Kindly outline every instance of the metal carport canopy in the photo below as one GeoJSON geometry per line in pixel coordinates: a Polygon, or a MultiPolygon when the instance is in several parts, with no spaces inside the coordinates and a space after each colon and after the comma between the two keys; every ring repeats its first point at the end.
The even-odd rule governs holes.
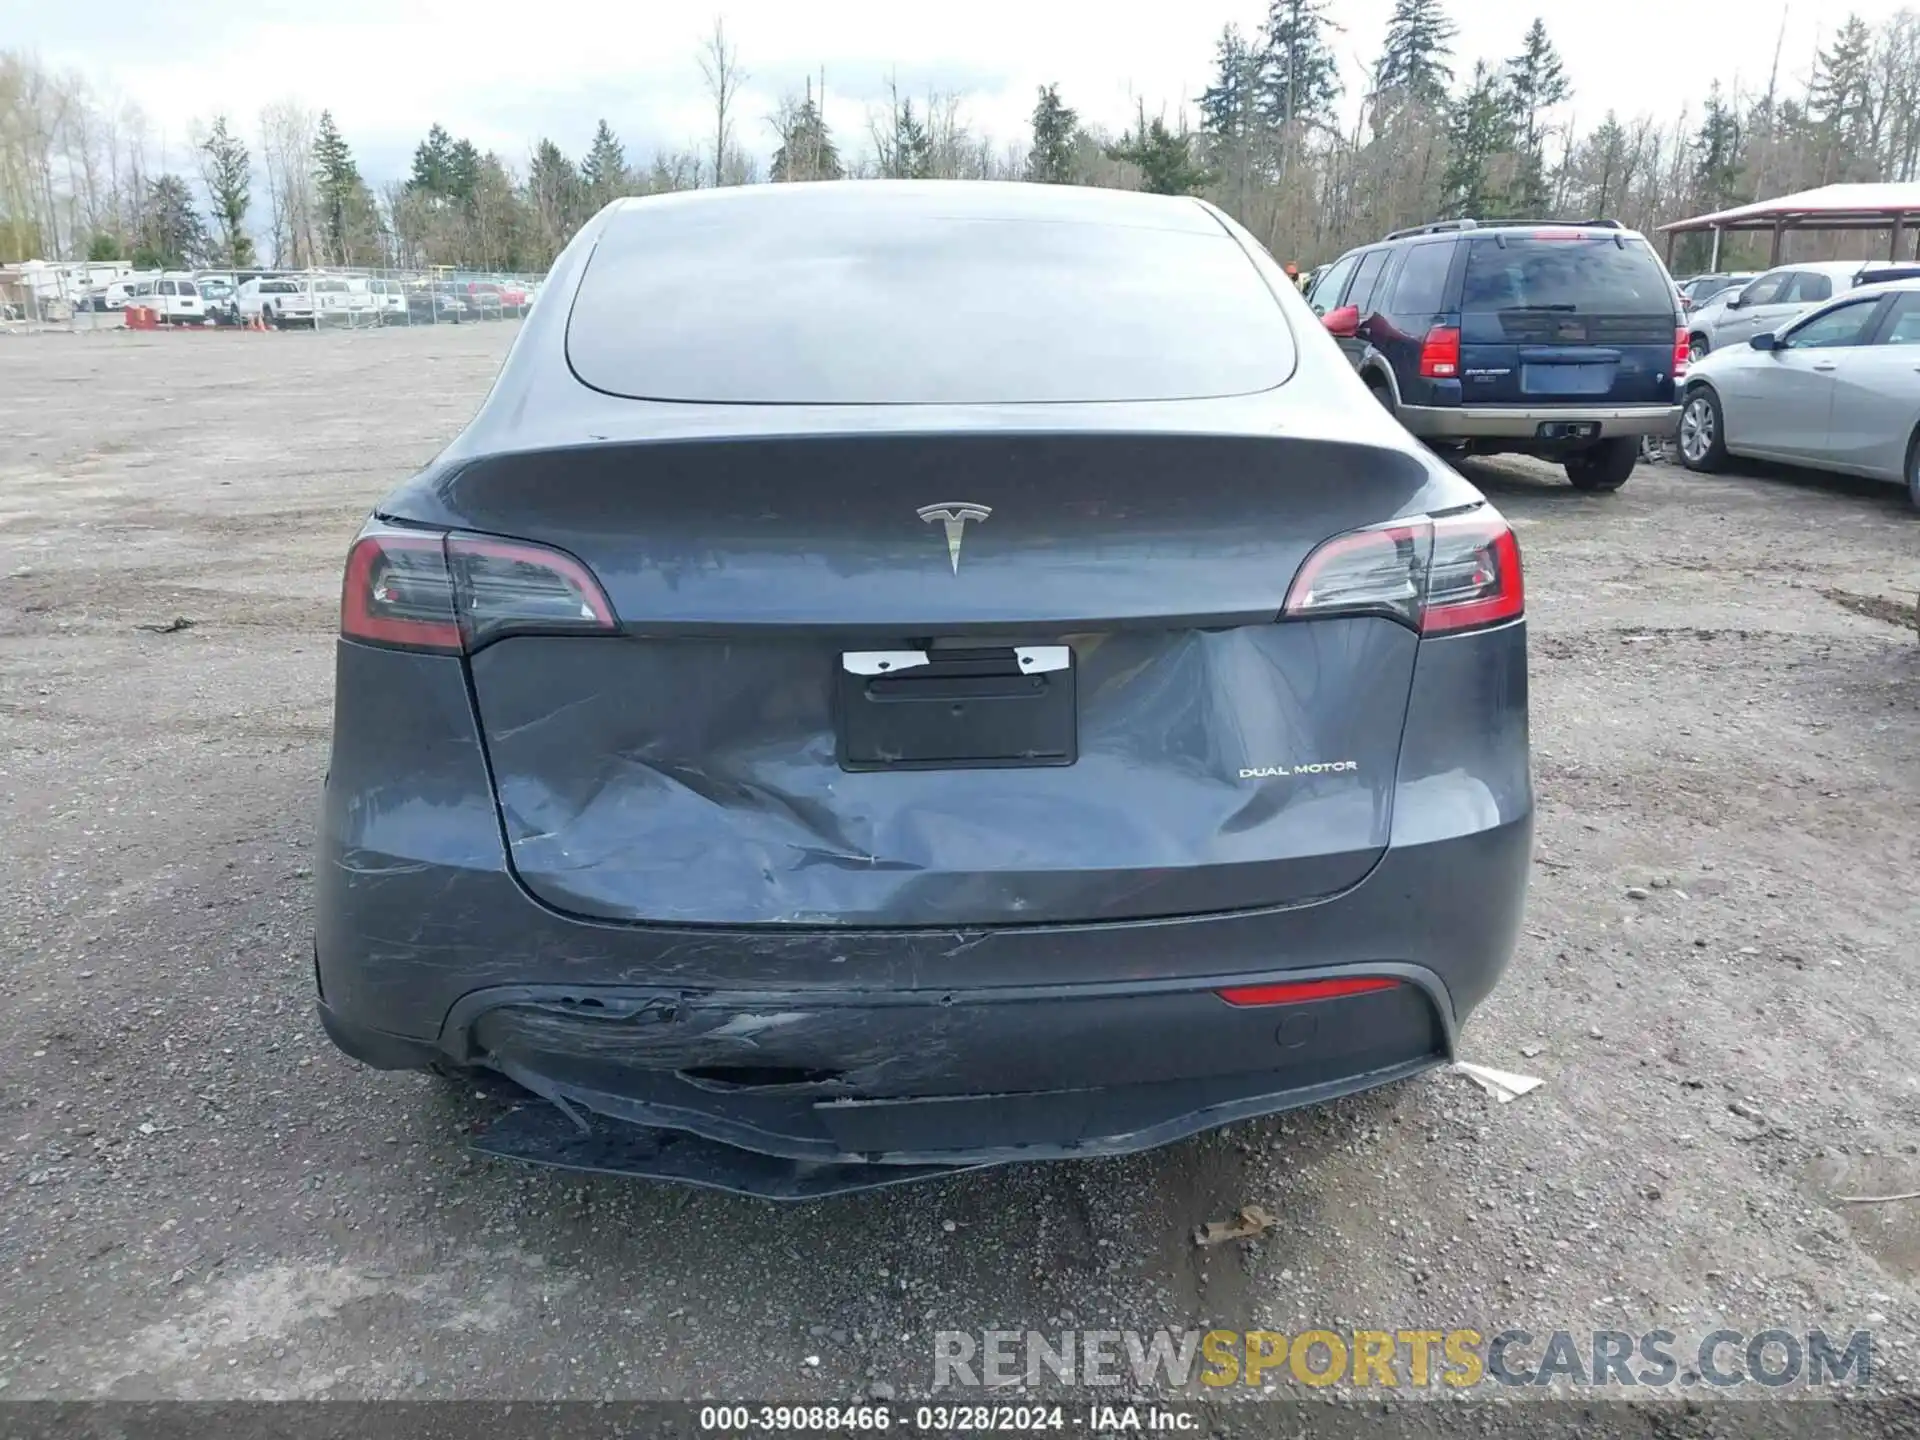
{"type": "Polygon", "coordinates": [[[1838,184],[1673,222],[1658,228],[1667,238],[1667,256],[1671,262],[1676,238],[1681,234],[1713,231],[1715,238],[1712,268],[1718,268],[1719,236],[1728,232],[1772,231],[1773,236],[1771,265],[1779,265],[1785,232],[1792,229],[1840,231],[1853,230],[1891,230],[1889,259],[1899,260],[1903,234],[1911,222],[1920,222],[1920,182],[1878,182],[1838,184]]]}

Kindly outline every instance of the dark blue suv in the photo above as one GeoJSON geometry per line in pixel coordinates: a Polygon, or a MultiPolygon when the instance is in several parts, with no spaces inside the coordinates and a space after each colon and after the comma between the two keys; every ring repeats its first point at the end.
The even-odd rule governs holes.
{"type": "Polygon", "coordinates": [[[1632,474],[1644,436],[1674,434],[1678,421],[1677,385],[1686,369],[1687,337],[1676,286],[1644,237],[1612,221],[1550,222],[1452,220],[1401,231],[1343,256],[1315,279],[1307,298],[1379,399],[1415,435],[1436,446],[1477,454],[1526,453],[1562,462],[1574,486],[1587,491],[1616,490],[1632,474]]]}

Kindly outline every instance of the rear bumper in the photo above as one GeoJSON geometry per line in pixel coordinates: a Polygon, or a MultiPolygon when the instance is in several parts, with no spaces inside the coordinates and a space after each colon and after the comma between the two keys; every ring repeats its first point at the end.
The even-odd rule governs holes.
{"type": "MultiPolygon", "coordinates": [[[[1452,1057],[1452,1003],[1436,976],[1418,966],[1391,963],[1176,981],[1004,987],[967,992],[689,991],[667,986],[508,986],[473,992],[450,1012],[433,1053],[499,1071],[532,1092],[617,1122],[678,1131],[795,1162],[957,1166],[1130,1153],[1239,1119],[1333,1098],[1414,1075],[1452,1057]],[[1215,992],[1218,985],[1337,978],[1359,971],[1401,982],[1372,993],[1279,1006],[1234,1006],[1215,992]]],[[[323,1004],[322,1019],[336,1042],[372,1061],[408,1058],[408,1047],[359,1032],[323,1004]]]]}
{"type": "Polygon", "coordinates": [[[1402,406],[1396,414],[1408,431],[1424,438],[1486,438],[1535,439],[1541,423],[1599,423],[1601,438],[1667,435],[1677,429],[1681,408],[1677,405],[1610,407],[1502,407],[1480,406],[1440,407],[1402,406]]]}

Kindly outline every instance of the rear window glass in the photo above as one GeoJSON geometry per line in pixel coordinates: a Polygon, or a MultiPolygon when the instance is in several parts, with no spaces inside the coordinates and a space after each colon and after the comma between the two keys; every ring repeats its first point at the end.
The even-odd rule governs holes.
{"type": "Polygon", "coordinates": [[[973,196],[934,199],[918,190],[903,196],[849,197],[845,191],[772,207],[763,201],[639,202],[611,222],[582,281],[569,319],[568,356],[579,379],[601,390],[636,397],[730,403],[909,404],[1155,400],[1246,393],[1279,385],[1294,366],[1293,340],[1279,303],[1245,252],[1198,206],[1189,214],[1128,201],[1113,217],[1077,218],[1105,201],[1050,197],[1011,201],[1003,215],[973,196]]]}
{"type": "Polygon", "coordinates": [[[1464,313],[1488,313],[1514,309],[1540,309],[1582,314],[1671,314],[1676,304],[1671,286],[1650,249],[1638,240],[1619,244],[1611,236],[1588,239],[1541,239],[1514,235],[1503,240],[1477,239],[1470,244],[1461,307],[1464,313]]]}

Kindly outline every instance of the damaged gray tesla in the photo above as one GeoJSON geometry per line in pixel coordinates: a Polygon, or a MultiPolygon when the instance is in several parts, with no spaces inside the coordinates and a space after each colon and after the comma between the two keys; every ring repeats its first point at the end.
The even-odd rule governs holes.
{"type": "Polygon", "coordinates": [[[1532,826],[1522,574],[1513,532],[1477,491],[1396,427],[1258,243],[1204,201],[1056,186],[860,182],[751,188],[624,200],[603,211],[567,246],[475,420],[440,456],[381,502],[347,556],[318,881],[315,957],[320,1019],[340,1049],[372,1066],[504,1076],[518,1100],[477,1143],[525,1159],[798,1199],[1015,1160],[1113,1155],[1412,1076],[1451,1059],[1461,1025],[1509,961],[1524,898],[1532,826]]]}

